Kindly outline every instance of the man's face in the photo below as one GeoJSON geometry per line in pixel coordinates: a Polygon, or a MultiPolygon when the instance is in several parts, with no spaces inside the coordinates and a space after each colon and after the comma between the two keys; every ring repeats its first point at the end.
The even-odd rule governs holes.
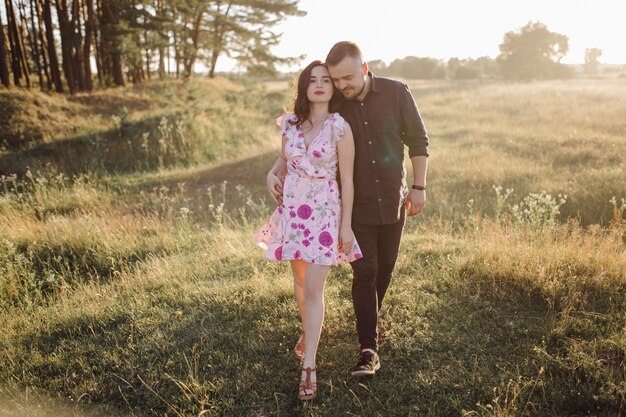
{"type": "Polygon", "coordinates": [[[367,63],[363,63],[361,58],[355,58],[348,56],[334,66],[329,66],[328,69],[332,80],[335,86],[343,95],[346,99],[350,100],[354,99],[362,92],[365,85],[365,81],[367,74],[367,63]]]}

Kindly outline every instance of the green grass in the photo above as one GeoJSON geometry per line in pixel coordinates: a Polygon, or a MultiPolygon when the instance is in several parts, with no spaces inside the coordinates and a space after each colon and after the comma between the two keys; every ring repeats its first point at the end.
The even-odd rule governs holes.
{"type": "MultiPolygon", "coordinates": [[[[67,99],[55,96],[5,94],[0,100],[25,106],[24,117],[32,113],[35,100],[49,100],[61,122],[49,124],[46,138],[32,136],[0,155],[0,281],[0,414],[11,416],[37,415],[126,416],[310,415],[515,416],[616,416],[626,410],[626,238],[623,140],[626,84],[613,80],[518,84],[410,84],[432,137],[427,212],[407,222],[398,264],[381,316],[383,369],[373,378],[359,382],[348,377],[358,349],[350,293],[351,270],[346,266],[332,269],[326,290],[326,318],[318,358],[320,391],[317,400],[304,404],[297,400],[298,365],[290,355],[299,330],[288,264],[267,262],[249,238],[271,210],[262,178],[279,150],[273,120],[287,96],[286,90],[224,79],[215,81],[195,80],[188,84],[155,84],[67,99]]],[[[18,131],[27,120],[2,125],[18,131]]]]}
{"type": "Polygon", "coordinates": [[[626,85],[621,81],[582,81],[510,85],[506,84],[469,84],[464,88],[450,87],[432,92],[418,88],[414,88],[414,95],[433,138],[431,148],[433,152],[429,182],[434,192],[430,193],[433,211],[452,216],[471,198],[483,213],[493,205],[486,199],[492,197],[491,188],[493,184],[514,189],[518,201],[530,192],[546,191],[554,194],[563,193],[570,196],[561,211],[561,220],[578,217],[582,224],[607,223],[612,218],[610,200],[612,196],[623,197],[626,192],[623,134],[626,124],[622,115],[626,113],[626,101],[621,98],[626,92],[626,85]]]}

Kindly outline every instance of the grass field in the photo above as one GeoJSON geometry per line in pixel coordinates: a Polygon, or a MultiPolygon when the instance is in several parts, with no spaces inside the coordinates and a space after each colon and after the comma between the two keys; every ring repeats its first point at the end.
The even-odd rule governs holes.
{"type": "Polygon", "coordinates": [[[427,212],[407,221],[398,264],[382,313],[381,371],[372,379],[357,382],[348,376],[358,350],[350,292],[351,270],[346,266],[332,269],[326,291],[327,313],[318,358],[320,391],[316,400],[305,405],[297,400],[298,365],[289,354],[299,332],[288,264],[266,262],[249,238],[273,209],[264,191],[264,175],[277,153],[279,140],[273,121],[289,98],[287,87],[272,82],[268,87],[245,80],[194,80],[187,83],[160,83],[69,98],[22,92],[0,93],[0,108],[12,110],[0,118],[0,315],[0,416],[256,416],[327,415],[400,416],[617,416],[626,413],[626,118],[625,80],[576,80],[526,84],[409,82],[431,136],[427,212]]]}

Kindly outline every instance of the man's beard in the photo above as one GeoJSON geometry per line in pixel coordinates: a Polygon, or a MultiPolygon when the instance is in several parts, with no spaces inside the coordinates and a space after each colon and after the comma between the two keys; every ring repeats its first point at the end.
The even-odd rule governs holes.
{"type": "Polygon", "coordinates": [[[342,93],[347,100],[351,100],[356,98],[360,96],[363,92],[364,91],[366,86],[366,82],[364,81],[362,86],[358,93],[357,93],[353,96],[346,96],[342,91],[342,93]]]}

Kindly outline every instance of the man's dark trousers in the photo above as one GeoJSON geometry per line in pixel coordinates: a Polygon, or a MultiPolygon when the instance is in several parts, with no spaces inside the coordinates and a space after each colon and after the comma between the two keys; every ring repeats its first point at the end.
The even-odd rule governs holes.
{"type": "Polygon", "coordinates": [[[360,223],[352,223],[352,229],[364,257],[351,263],[353,274],[352,296],[360,345],[362,349],[370,348],[377,351],[377,325],[378,313],[390,282],[393,269],[397,260],[402,232],[405,221],[405,208],[402,206],[400,218],[396,223],[388,225],[368,225],[360,223]]]}

